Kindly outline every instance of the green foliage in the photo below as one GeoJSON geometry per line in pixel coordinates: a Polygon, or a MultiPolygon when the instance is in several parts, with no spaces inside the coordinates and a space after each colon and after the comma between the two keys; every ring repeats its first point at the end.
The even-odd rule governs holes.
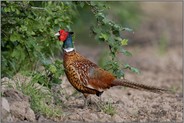
{"type": "Polygon", "coordinates": [[[136,74],[140,74],[140,72],[137,68],[133,67],[128,64],[125,64],[124,67],[124,69],[128,69],[132,71],[133,72],[138,73],[136,74]]]}
{"type": "MultiPolygon", "coordinates": [[[[103,11],[108,8],[101,2],[86,2],[86,4],[90,6],[92,12],[96,18],[96,20],[95,24],[91,26],[91,30],[94,35],[95,35],[95,39],[106,43],[109,47],[109,51],[110,49],[109,55],[111,58],[111,60],[108,60],[103,67],[104,69],[108,70],[112,70],[112,71],[116,77],[121,78],[123,75],[124,77],[124,72],[122,71],[119,63],[118,62],[117,55],[119,52],[122,53],[127,56],[131,56],[132,54],[128,51],[126,50],[124,46],[128,45],[128,39],[123,38],[121,34],[123,30],[124,31],[132,31],[132,29],[126,28],[124,28],[113,21],[107,18],[107,17],[103,12],[103,11]]],[[[135,72],[135,69],[130,69],[134,72],[135,72]]]]}
{"type": "Polygon", "coordinates": [[[165,54],[167,50],[169,45],[168,46],[169,41],[168,43],[168,39],[166,35],[166,34],[163,33],[160,37],[158,44],[158,48],[159,52],[161,55],[165,54]]]}
{"type": "Polygon", "coordinates": [[[64,69],[62,63],[59,59],[58,59],[54,61],[49,63],[50,62],[47,62],[43,63],[43,65],[44,69],[39,71],[34,71],[32,75],[31,74],[32,78],[32,81],[35,82],[36,82],[51,89],[52,85],[55,84],[61,84],[62,80],[61,81],[60,76],[64,74],[64,69]]]}
{"type": "Polygon", "coordinates": [[[56,42],[56,37],[54,37],[55,32],[56,32],[61,28],[70,28],[70,25],[72,22],[73,15],[68,13],[71,13],[75,11],[73,4],[69,2],[34,2],[28,1],[20,2],[2,2],[2,33],[1,32],[2,40],[1,44],[2,54],[2,76],[11,76],[20,71],[30,71],[36,68],[38,64],[43,63],[45,59],[50,59],[48,58],[61,51],[60,42],[56,42]]]}
{"type": "Polygon", "coordinates": [[[100,106],[100,107],[103,112],[112,116],[115,114],[116,114],[116,110],[114,106],[113,107],[112,103],[108,102],[105,104],[100,106]]]}
{"type": "MultiPolygon", "coordinates": [[[[88,10],[94,18],[93,23],[89,25],[91,31],[94,35],[96,40],[106,43],[109,47],[109,54],[110,58],[107,63],[102,67],[106,68],[111,69],[115,76],[120,77],[124,76],[124,72],[122,70],[117,58],[117,53],[122,53],[127,56],[131,56],[132,54],[124,48],[128,45],[128,39],[126,39],[120,34],[124,31],[133,31],[128,28],[124,28],[108,18],[106,14],[105,14],[109,9],[106,5],[113,7],[114,4],[110,2],[106,4],[103,2],[58,2],[44,1],[40,2],[32,1],[27,1],[5,2],[3,1],[1,5],[2,7],[2,34],[1,32],[2,38],[1,46],[2,52],[2,76],[11,76],[21,71],[35,71],[35,77],[39,82],[48,80],[50,75],[54,83],[58,83],[57,77],[63,74],[62,70],[59,72],[56,68],[54,61],[50,62],[49,64],[45,64],[45,61],[49,61],[53,56],[61,51],[60,42],[55,41],[54,33],[58,31],[60,28],[65,29],[71,30],[71,25],[73,25],[73,22],[77,22],[79,16],[82,9],[88,10]],[[39,66],[43,66],[46,72],[43,74],[38,70],[39,66]]],[[[129,16],[131,14],[126,13],[125,15],[129,16]]],[[[134,8],[131,3],[130,8],[134,8]]],[[[49,87],[52,85],[44,84],[49,87]]],[[[134,71],[134,69],[130,69],[134,71]]]]}

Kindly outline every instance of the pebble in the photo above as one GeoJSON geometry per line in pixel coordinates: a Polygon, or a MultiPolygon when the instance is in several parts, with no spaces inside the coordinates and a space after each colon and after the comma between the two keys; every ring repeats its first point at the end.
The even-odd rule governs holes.
{"type": "Polygon", "coordinates": [[[7,99],[3,97],[2,98],[2,108],[8,112],[10,112],[10,107],[7,99]]]}
{"type": "Polygon", "coordinates": [[[123,119],[118,115],[116,114],[112,117],[113,121],[118,122],[123,122],[123,119]]]}

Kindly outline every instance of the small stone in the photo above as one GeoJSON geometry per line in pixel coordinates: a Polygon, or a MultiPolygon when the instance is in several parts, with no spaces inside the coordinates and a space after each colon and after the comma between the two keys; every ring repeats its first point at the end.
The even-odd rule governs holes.
{"type": "Polygon", "coordinates": [[[29,103],[25,101],[14,101],[16,102],[12,102],[11,107],[10,105],[12,115],[13,115],[17,118],[22,120],[26,120],[25,119],[29,121],[35,121],[35,115],[33,111],[30,107],[29,103]]]}
{"type": "Polygon", "coordinates": [[[165,111],[169,111],[171,108],[171,106],[167,103],[162,106],[165,111]]]}
{"type": "Polygon", "coordinates": [[[7,77],[5,77],[1,79],[2,83],[5,82],[9,81],[10,79],[7,77]]]}
{"type": "Polygon", "coordinates": [[[10,103],[16,101],[27,101],[28,102],[29,101],[29,97],[28,97],[24,95],[22,95],[24,94],[14,89],[6,89],[8,90],[4,91],[4,95],[7,99],[9,102],[10,103]]]}
{"type": "Polygon", "coordinates": [[[127,92],[127,95],[130,96],[131,94],[131,92],[127,92]]]}
{"type": "Polygon", "coordinates": [[[109,122],[111,118],[111,116],[107,114],[105,114],[101,112],[97,115],[99,116],[99,121],[102,122],[109,122]]]}
{"type": "Polygon", "coordinates": [[[48,120],[46,118],[41,115],[40,117],[39,115],[38,122],[46,122],[48,120]]]}
{"type": "Polygon", "coordinates": [[[81,119],[79,115],[77,114],[73,114],[69,116],[68,119],[73,120],[77,120],[81,119]]]}
{"type": "Polygon", "coordinates": [[[123,122],[123,119],[118,115],[116,114],[112,117],[113,121],[118,122],[123,122]]]}
{"type": "Polygon", "coordinates": [[[28,119],[30,121],[35,121],[36,118],[35,117],[34,111],[30,108],[27,108],[26,111],[25,115],[26,119],[28,119]]]}
{"type": "Polygon", "coordinates": [[[91,119],[94,119],[96,122],[98,120],[98,116],[97,115],[93,113],[92,115],[91,113],[91,119]]]}
{"type": "Polygon", "coordinates": [[[12,122],[13,120],[10,113],[10,108],[8,100],[6,98],[2,97],[2,121],[5,122],[12,122]]]}
{"type": "Polygon", "coordinates": [[[8,112],[10,112],[10,107],[7,99],[3,97],[2,98],[2,108],[8,112]]]}
{"type": "Polygon", "coordinates": [[[9,103],[9,110],[8,108],[7,106],[6,109],[7,110],[11,111],[10,112],[13,118],[13,116],[16,117],[12,119],[15,119],[22,120],[35,121],[35,115],[33,111],[30,107],[29,100],[29,98],[22,93],[14,89],[8,89],[4,91],[4,94],[5,98],[9,101],[7,101],[4,100],[5,103],[3,105],[7,104],[7,102],[9,103]]]}
{"type": "Polygon", "coordinates": [[[2,88],[2,92],[3,92],[7,89],[10,88],[16,88],[16,86],[15,82],[10,79],[6,77],[5,77],[1,79],[2,88]]]}
{"type": "Polygon", "coordinates": [[[83,118],[85,122],[91,122],[98,121],[98,118],[96,114],[88,112],[89,113],[85,113],[85,111],[82,115],[83,118]]]}

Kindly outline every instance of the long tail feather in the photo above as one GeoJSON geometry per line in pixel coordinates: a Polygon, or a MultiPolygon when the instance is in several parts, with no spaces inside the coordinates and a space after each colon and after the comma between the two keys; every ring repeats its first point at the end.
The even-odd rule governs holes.
{"type": "Polygon", "coordinates": [[[168,90],[160,88],[154,87],[155,86],[150,86],[146,85],[133,82],[130,81],[125,79],[117,79],[112,82],[112,86],[122,86],[129,87],[135,89],[148,91],[156,93],[161,93],[168,92],[168,90]]]}

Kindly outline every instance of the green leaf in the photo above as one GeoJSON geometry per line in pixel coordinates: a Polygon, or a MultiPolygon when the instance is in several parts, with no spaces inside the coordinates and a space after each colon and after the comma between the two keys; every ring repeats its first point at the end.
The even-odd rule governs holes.
{"type": "Polygon", "coordinates": [[[121,40],[121,45],[123,46],[128,45],[128,39],[125,39],[121,40]]]}
{"type": "Polygon", "coordinates": [[[133,30],[134,29],[126,28],[121,29],[124,31],[132,32],[133,30]]]}
{"type": "Polygon", "coordinates": [[[49,70],[53,73],[55,73],[57,70],[55,66],[54,65],[50,65],[49,70]]]}
{"type": "Polygon", "coordinates": [[[18,33],[14,32],[11,36],[10,34],[10,41],[14,42],[15,41],[20,40],[20,35],[18,33]]]}
{"type": "Polygon", "coordinates": [[[96,27],[94,27],[93,26],[92,31],[97,34],[101,32],[101,29],[96,27]]]}
{"type": "Polygon", "coordinates": [[[115,30],[116,30],[120,31],[121,27],[119,25],[115,24],[113,26],[114,31],[115,30]]]}
{"type": "Polygon", "coordinates": [[[115,73],[118,78],[124,77],[124,71],[122,70],[116,70],[115,73]]]}
{"type": "Polygon", "coordinates": [[[16,38],[17,39],[15,35],[11,35],[10,37],[10,41],[14,42],[15,40],[16,42],[16,38]]]}
{"type": "Polygon", "coordinates": [[[140,74],[140,72],[137,68],[133,67],[131,67],[130,71],[131,69],[131,71],[136,73],[139,74],[140,74]]]}
{"type": "Polygon", "coordinates": [[[96,2],[94,1],[90,1],[90,3],[92,6],[96,6],[96,2]]]}
{"type": "Polygon", "coordinates": [[[130,69],[132,67],[128,64],[125,64],[124,67],[124,69],[130,69]]]}
{"type": "Polygon", "coordinates": [[[108,40],[108,35],[103,33],[100,33],[102,34],[98,37],[105,40],[108,40]]]}
{"type": "Polygon", "coordinates": [[[82,7],[84,7],[84,2],[80,2],[80,7],[84,8],[82,7]]]}
{"type": "Polygon", "coordinates": [[[5,7],[4,10],[6,12],[10,12],[11,11],[9,7],[5,7]]]}
{"type": "Polygon", "coordinates": [[[118,37],[116,37],[114,38],[118,41],[122,41],[122,38],[118,37]]]}
{"type": "Polygon", "coordinates": [[[109,23],[109,19],[105,18],[102,20],[104,23],[105,24],[109,23]]]}
{"type": "Polygon", "coordinates": [[[12,6],[10,7],[12,12],[14,12],[16,9],[15,10],[14,6],[12,6]]]}
{"type": "Polygon", "coordinates": [[[103,13],[100,12],[96,14],[96,16],[98,19],[102,19],[102,21],[105,17],[103,13]]]}
{"type": "Polygon", "coordinates": [[[18,58],[19,57],[19,53],[16,49],[14,50],[13,51],[11,55],[13,58],[18,58]]]}
{"type": "Polygon", "coordinates": [[[128,56],[132,56],[132,54],[128,51],[122,48],[120,51],[121,52],[125,55],[128,56]]]}
{"type": "Polygon", "coordinates": [[[16,10],[16,14],[19,15],[20,13],[20,12],[17,8],[16,10]]]}
{"type": "Polygon", "coordinates": [[[20,30],[23,31],[27,31],[27,27],[23,25],[21,25],[20,30]]]}
{"type": "Polygon", "coordinates": [[[139,69],[136,68],[129,65],[130,64],[125,64],[124,67],[124,69],[128,69],[135,73],[140,74],[140,73],[139,69]]]}

